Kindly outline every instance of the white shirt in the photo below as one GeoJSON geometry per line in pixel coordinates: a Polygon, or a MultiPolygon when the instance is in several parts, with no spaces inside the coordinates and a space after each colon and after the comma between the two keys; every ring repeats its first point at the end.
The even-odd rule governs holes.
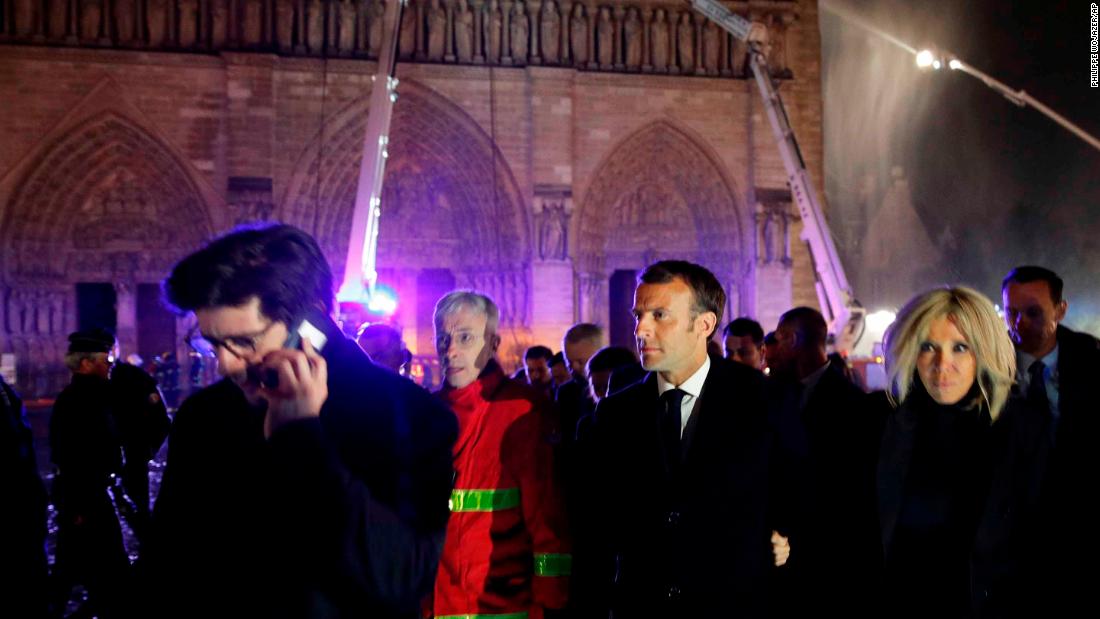
{"type": "Polygon", "coordinates": [[[686,393],[681,403],[681,438],[696,403],[702,391],[711,363],[708,355],[700,368],[691,376],[680,385],[674,385],[666,380],[658,373],[657,377],[658,383],[659,395],[663,396],[667,391],[678,388],[686,393]]]}

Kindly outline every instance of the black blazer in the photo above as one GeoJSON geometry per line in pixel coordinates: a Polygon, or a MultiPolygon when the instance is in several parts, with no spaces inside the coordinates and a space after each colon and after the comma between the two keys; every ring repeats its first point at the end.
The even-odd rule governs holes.
{"type": "Polygon", "coordinates": [[[778,615],[800,617],[827,612],[835,612],[849,615],[869,613],[870,591],[881,561],[874,479],[884,413],[871,407],[868,395],[846,378],[840,369],[830,365],[819,380],[799,414],[802,447],[796,450],[801,494],[791,537],[791,554],[779,593],[783,600],[778,615]]]}
{"type": "MultiPolygon", "coordinates": [[[[1032,589],[1025,581],[1023,568],[1026,555],[1026,544],[1032,536],[1043,471],[1046,467],[1049,443],[1046,418],[1020,398],[1012,397],[991,429],[990,437],[991,475],[986,499],[970,551],[970,617],[995,617],[1014,616],[1032,589]]],[[[912,458],[917,420],[915,411],[907,402],[895,410],[889,403],[884,393],[873,394],[876,406],[887,414],[877,472],[878,504],[882,545],[887,559],[905,497],[905,482],[912,458]]],[[[905,610],[889,608],[883,612],[905,610]]]]}
{"type": "Polygon", "coordinates": [[[322,353],[328,363],[328,397],[317,418],[287,422],[266,441],[263,434],[264,411],[252,408],[236,385],[225,379],[187,398],[177,414],[170,434],[167,464],[153,516],[153,534],[143,559],[144,592],[151,607],[142,610],[147,617],[417,617],[421,600],[432,588],[449,515],[448,502],[453,476],[451,449],[458,433],[454,413],[414,383],[370,362],[358,346],[346,337],[332,337],[322,353]]]}
{"type": "Polygon", "coordinates": [[[774,391],[759,371],[714,356],[685,439],[686,449],[678,475],[669,465],[661,439],[657,376],[651,373],[642,381],[600,401],[592,434],[594,486],[588,520],[598,533],[586,537],[588,548],[577,548],[584,615],[606,617],[610,608],[616,618],[644,617],[759,616],[765,614],[769,576],[774,568],[769,535],[774,528],[783,528],[788,507],[779,501],[786,495],[776,492],[777,484],[787,485],[791,474],[783,445],[778,439],[794,412],[794,399],[774,391]]]}
{"type": "Polygon", "coordinates": [[[1075,614],[1078,609],[1094,606],[1093,591],[1100,573],[1096,557],[1100,555],[1100,534],[1097,530],[1093,488],[1100,476],[1096,452],[1100,434],[1100,404],[1097,397],[1097,382],[1100,378],[1100,342],[1094,337],[1059,326],[1057,332],[1060,415],[1054,444],[1050,446],[1050,456],[1042,471],[1043,485],[1038,516],[1033,528],[1028,561],[1028,581],[1031,591],[1027,612],[1054,616],[1075,614]]]}

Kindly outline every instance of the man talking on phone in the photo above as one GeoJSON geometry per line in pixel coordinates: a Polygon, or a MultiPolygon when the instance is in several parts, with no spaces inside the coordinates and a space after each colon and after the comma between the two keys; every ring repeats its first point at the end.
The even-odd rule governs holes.
{"type": "Polygon", "coordinates": [[[170,436],[167,464],[153,516],[153,534],[145,554],[142,588],[149,602],[144,616],[273,617],[417,617],[421,598],[431,590],[445,534],[452,477],[451,449],[458,429],[453,414],[416,385],[372,364],[355,343],[344,336],[329,316],[333,311],[332,273],[315,239],[295,227],[277,225],[234,230],[180,261],[163,284],[167,301],[181,312],[193,312],[198,326],[191,342],[214,350],[223,380],[192,395],[178,411],[170,436]]]}

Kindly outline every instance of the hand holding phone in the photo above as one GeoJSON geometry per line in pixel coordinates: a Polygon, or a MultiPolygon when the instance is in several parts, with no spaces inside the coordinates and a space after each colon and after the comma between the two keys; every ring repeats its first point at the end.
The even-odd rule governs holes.
{"type": "Polygon", "coordinates": [[[303,338],[301,350],[284,348],[269,353],[260,365],[264,375],[273,374],[277,378],[270,384],[265,382],[260,389],[260,396],[269,403],[265,419],[265,435],[269,436],[278,426],[293,420],[318,416],[328,395],[327,376],[327,361],[314,349],[311,338],[303,338]]]}

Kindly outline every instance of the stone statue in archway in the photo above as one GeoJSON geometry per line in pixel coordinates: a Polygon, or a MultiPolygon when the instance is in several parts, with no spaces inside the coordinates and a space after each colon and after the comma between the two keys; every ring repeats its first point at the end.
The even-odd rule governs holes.
{"type": "Polygon", "coordinates": [[[446,37],[447,19],[446,12],[442,6],[440,0],[432,0],[428,13],[427,19],[428,29],[428,38],[427,53],[430,60],[440,61],[444,58],[446,37]]]}
{"type": "Polygon", "coordinates": [[[560,19],[557,6],[553,1],[544,0],[541,10],[540,19],[540,39],[543,61],[553,65],[559,62],[560,40],[560,19]]]}
{"type": "Polygon", "coordinates": [[[14,8],[14,16],[15,18],[14,31],[16,35],[25,37],[34,34],[37,8],[41,4],[33,0],[16,0],[14,8]]]}
{"type": "Polygon", "coordinates": [[[244,8],[244,15],[242,33],[242,40],[245,45],[252,46],[262,43],[263,31],[262,13],[263,9],[260,0],[246,0],[244,8]]]}
{"type": "Polygon", "coordinates": [[[513,6],[513,10],[510,17],[511,23],[511,56],[514,62],[521,64],[525,63],[528,56],[529,48],[529,43],[528,39],[529,31],[529,23],[525,5],[521,2],[516,2],[513,6]]]}
{"type": "MultiPolygon", "coordinates": [[[[211,46],[215,49],[221,49],[224,45],[227,37],[228,19],[228,13],[227,0],[214,0],[212,6],[211,35],[211,46]]],[[[150,33],[152,33],[152,19],[150,19],[150,33]]],[[[163,28],[163,15],[160,20],[163,28]]]]}
{"type": "Polygon", "coordinates": [[[113,12],[119,43],[125,44],[131,42],[134,36],[134,5],[133,0],[116,0],[113,5],[113,12]]]}
{"type": "Polygon", "coordinates": [[[547,204],[544,208],[542,215],[542,224],[539,237],[539,256],[544,260],[564,260],[566,256],[566,212],[563,204],[547,204]]]}
{"type": "Polygon", "coordinates": [[[632,7],[628,12],[623,26],[625,47],[625,65],[629,68],[639,68],[642,64],[643,47],[642,44],[642,23],[639,17],[637,9],[632,7]]]}
{"type": "Polygon", "coordinates": [[[290,50],[292,47],[292,42],[294,7],[292,0],[276,0],[275,9],[275,36],[277,44],[280,50],[290,50]]]}
{"type": "Polygon", "coordinates": [[[101,0],[83,0],[81,4],[81,38],[87,41],[96,41],[100,36],[102,16],[102,9],[101,0]]]}
{"type": "Polygon", "coordinates": [[[651,28],[652,63],[656,71],[664,71],[668,69],[669,46],[669,26],[666,20],[665,9],[657,9],[651,28]]]}
{"type": "MultiPolygon", "coordinates": [[[[56,39],[63,39],[68,33],[68,0],[51,0],[48,4],[49,26],[49,36],[56,39]]],[[[138,37],[140,40],[140,33],[138,37]]]]}
{"type": "Polygon", "coordinates": [[[184,48],[189,48],[195,44],[197,36],[197,26],[198,0],[179,0],[179,45],[184,48]]]}
{"type": "Polygon", "coordinates": [[[598,59],[601,67],[610,67],[614,61],[614,25],[612,21],[610,8],[606,7],[601,7],[599,14],[599,18],[597,24],[597,37],[598,59]]]}
{"type": "MultiPolygon", "coordinates": [[[[418,11],[410,7],[411,10],[406,10],[402,13],[399,33],[399,54],[406,57],[416,54],[417,36],[417,29],[419,22],[418,16],[418,11]]],[[[379,5],[383,4],[380,0],[379,5]]],[[[379,45],[381,40],[379,37],[379,45]]]]}
{"type": "Polygon", "coordinates": [[[458,4],[458,8],[454,15],[454,21],[455,53],[459,62],[470,62],[473,56],[474,40],[474,14],[464,2],[458,4]]]}
{"type": "Polygon", "coordinates": [[[349,55],[354,51],[355,43],[356,8],[352,0],[340,0],[338,12],[339,14],[339,49],[341,53],[349,55]]]}
{"type": "Polygon", "coordinates": [[[497,62],[501,59],[503,21],[502,14],[497,1],[493,0],[490,5],[488,23],[486,37],[488,48],[487,52],[488,58],[491,62],[497,62]]]}
{"type": "Polygon", "coordinates": [[[713,23],[708,20],[704,27],[704,34],[703,41],[704,47],[703,56],[706,70],[708,74],[717,74],[719,64],[720,52],[720,38],[723,33],[713,23]]]}
{"type": "MultiPolygon", "coordinates": [[[[370,12],[369,35],[369,42],[368,53],[372,56],[377,58],[380,52],[382,41],[384,21],[384,5],[382,0],[376,0],[371,3],[370,12]]],[[[411,15],[408,17],[403,17],[404,20],[412,21],[411,15]]],[[[402,34],[404,31],[404,23],[402,23],[402,34]]]]}
{"type": "Polygon", "coordinates": [[[681,13],[680,22],[677,29],[677,47],[679,55],[679,67],[681,71],[685,73],[693,70],[695,65],[694,54],[694,26],[692,22],[690,13],[681,13]]]}
{"type": "Polygon", "coordinates": [[[318,53],[322,51],[324,44],[324,7],[321,0],[309,0],[307,8],[307,32],[308,48],[311,53],[318,53]]]}
{"type": "Polygon", "coordinates": [[[589,58],[588,41],[588,32],[587,19],[584,6],[579,3],[574,6],[572,15],[570,19],[570,41],[573,60],[577,64],[582,64],[588,62],[589,58]]]}

